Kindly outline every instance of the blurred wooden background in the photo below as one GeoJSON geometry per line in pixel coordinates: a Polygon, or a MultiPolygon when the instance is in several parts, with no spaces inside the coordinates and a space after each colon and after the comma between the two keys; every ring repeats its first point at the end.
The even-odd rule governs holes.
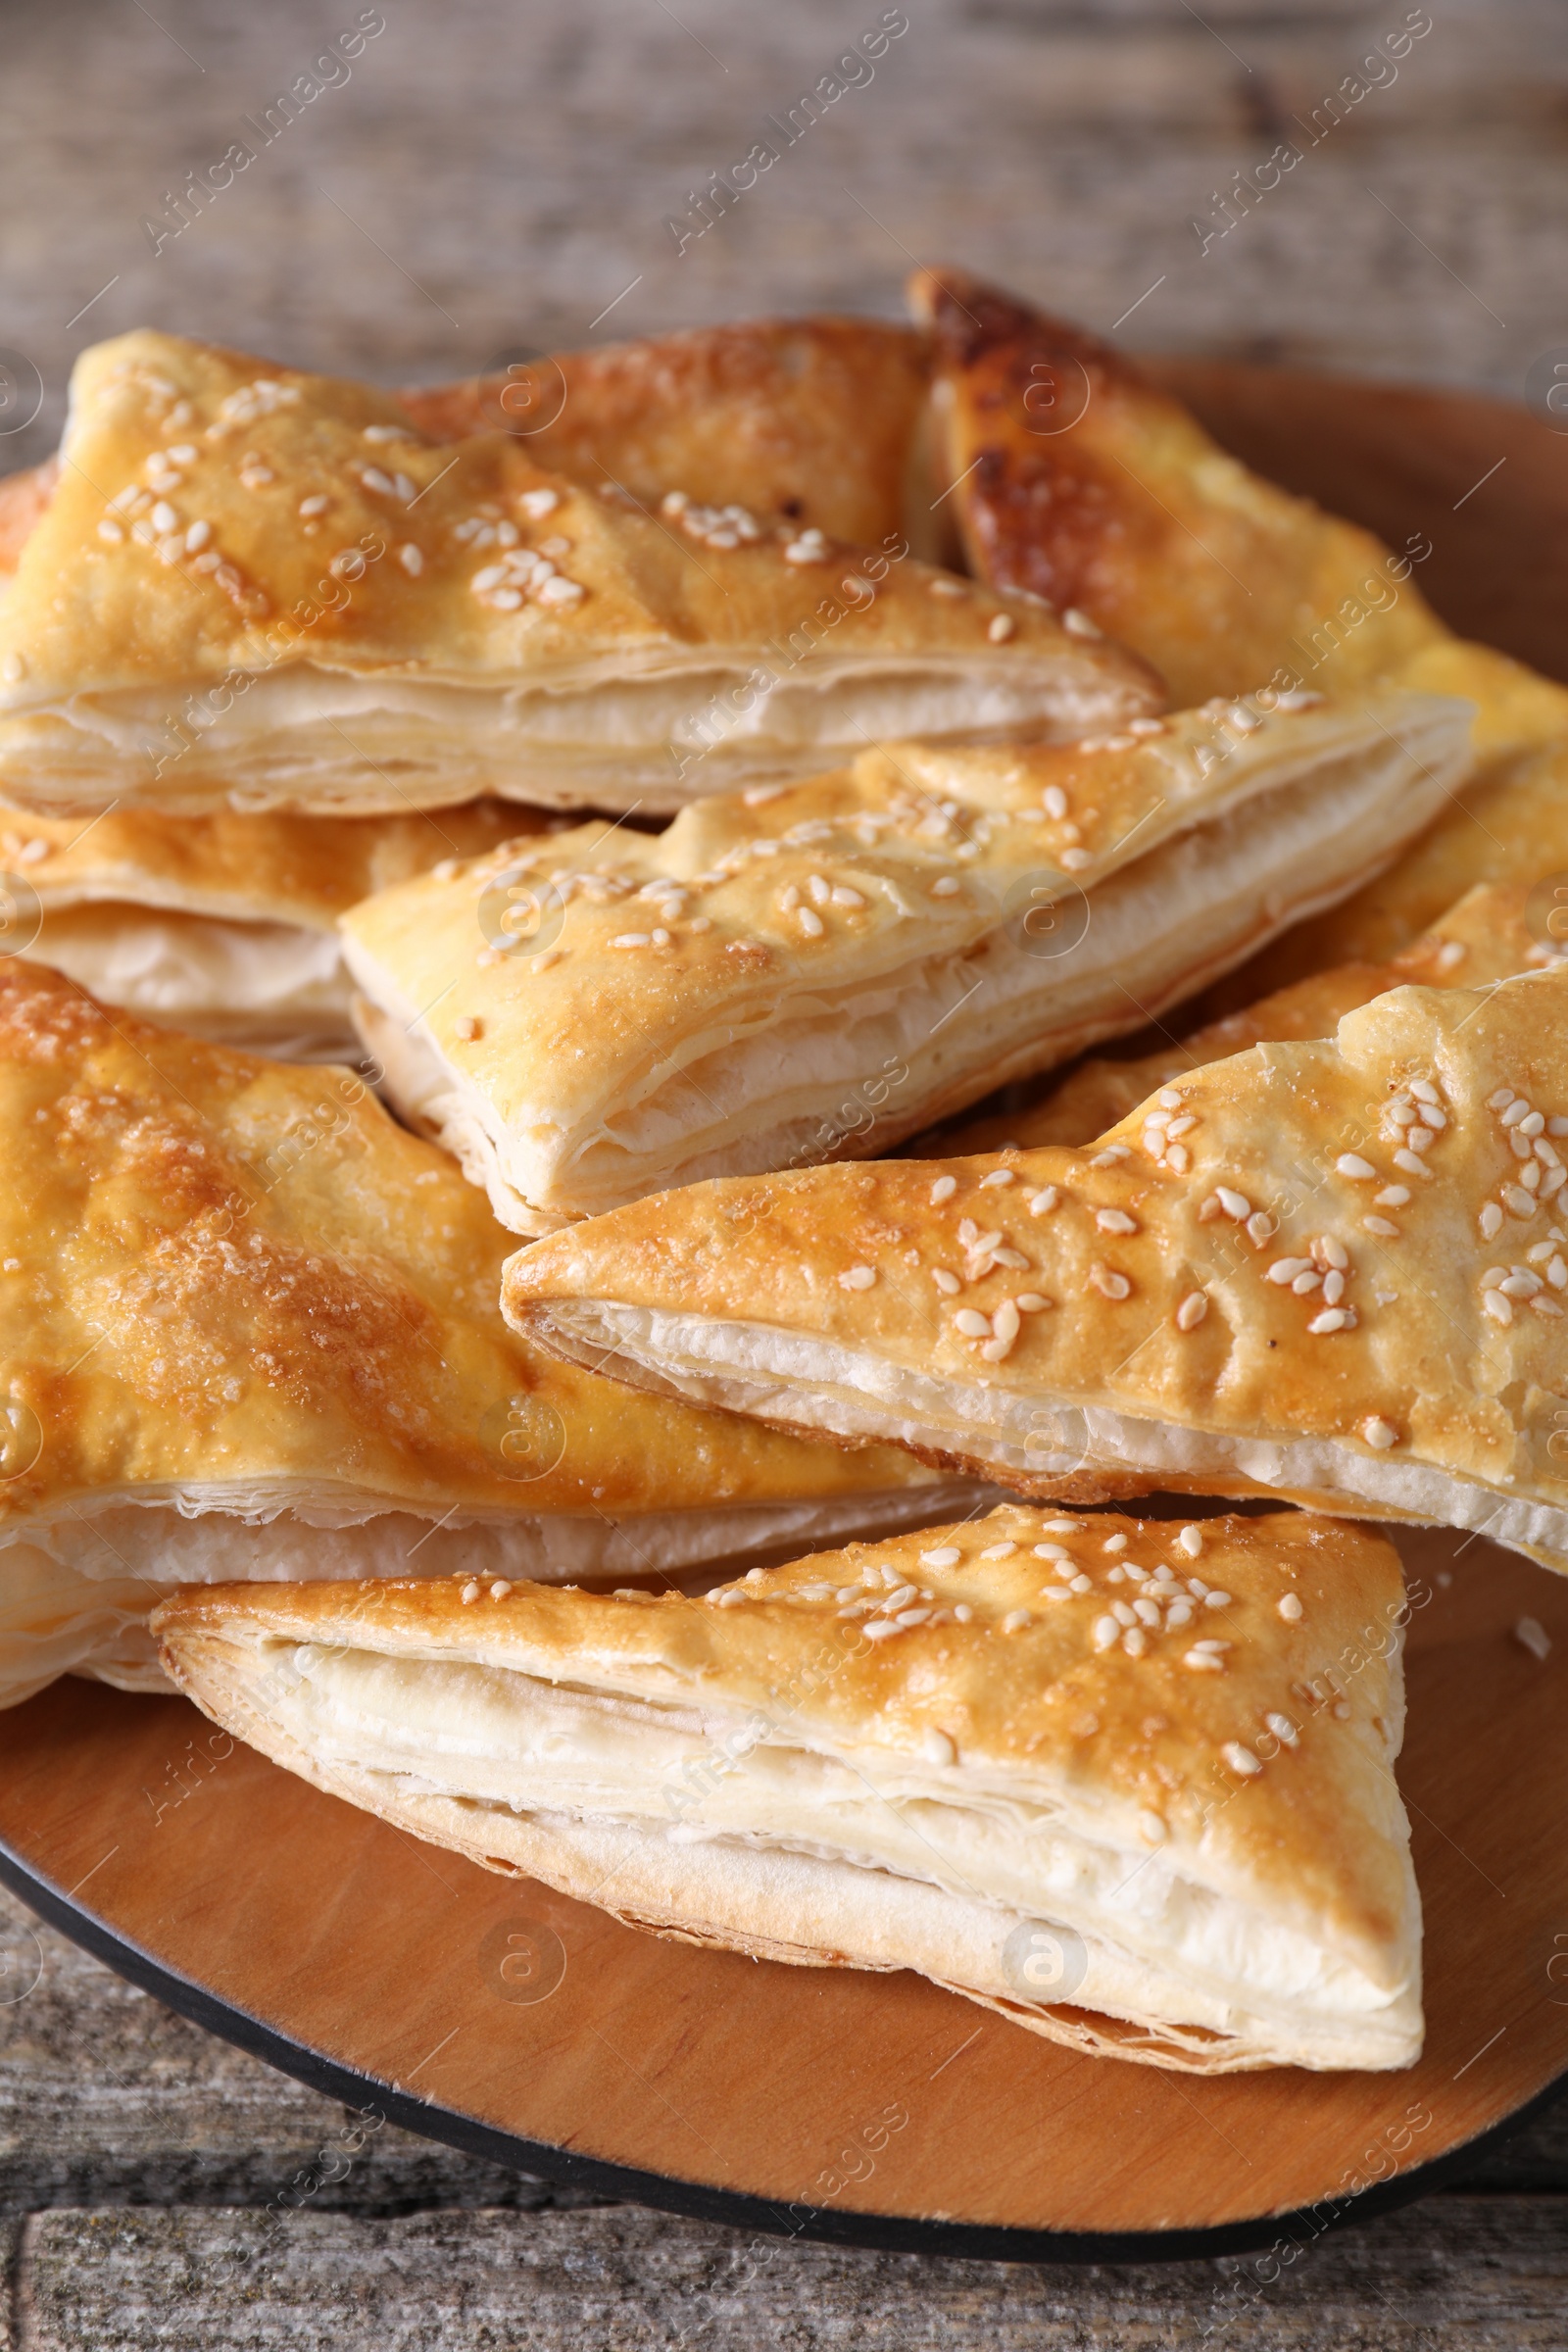
{"type": "MultiPolygon", "coordinates": [[[[950,258],[988,271],[1133,345],[1524,394],[1532,366],[1568,351],[1561,222],[1568,205],[1568,10],[1544,0],[902,0],[908,27],[712,226],[676,247],[695,193],[736,163],[889,12],[801,0],[786,8],[718,0],[458,0],[455,6],[212,0],[12,0],[0,15],[0,471],[42,456],[57,436],[71,362],[87,342],[146,320],[315,367],[409,381],[466,371],[505,355],[775,308],[896,311],[910,263],[950,258]],[[1302,157],[1262,199],[1220,200],[1286,141],[1302,157]],[[225,189],[170,209],[240,140],[255,154],[225,189]],[[355,56],[316,69],[333,36],[374,24],[355,56]]],[[[3,1901],[0,1929],[0,2352],[223,2352],[330,2343],[346,2352],[508,2347],[910,2352],[1056,2347],[1557,2348],[1568,2338],[1568,2116],[1538,2125],[1456,2192],[1327,2243],[1276,2282],[1244,2263],[1072,2274],[767,2245],[729,2230],[584,2203],[387,2130],[337,2179],[341,2112],[162,2011],[3,1901]],[[269,2207],[294,2205],[278,2251],[260,2259],[269,2207]]]]}

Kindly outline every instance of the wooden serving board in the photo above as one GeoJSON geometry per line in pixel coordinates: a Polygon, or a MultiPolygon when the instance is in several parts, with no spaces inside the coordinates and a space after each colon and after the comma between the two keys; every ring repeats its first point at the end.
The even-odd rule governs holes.
{"type": "MultiPolygon", "coordinates": [[[[1066,2052],[914,1978],[791,1969],[659,1941],[533,1885],[494,1877],[321,1795],[216,1732],[184,1700],[144,1700],[69,1681],[0,1719],[0,1874],[57,1924],[172,2005],[336,2096],[525,2170],[767,2230],[1002,2258],[1150,2259],[1310,2239],[1324,2227],[1419,2193],[1471,2161],[1479,2136],[1520,2120],[1568,2074],[1568,1585],[1494,1547],[1411,1538],[1410,1728],[1400,1768],[1426,1915],[1428,2046],[1417,2068],[1392,2076],[1264,2073],[1204,2081],[1066,2052]],[[1541,1661],[1513,1634],[1528,1615],[1554,1644],[1541,1661]]],[[[1254,465],[1399,541],[1423,530],[1434,545],[1419,584],[1450,622],[1561,675],[1568,668],[1568,439],[1499,404],[1174,361],[1160,370],[1219,436],[1254,465]]]]}
{"type": "Polygon", "coordinates": [[[1408,1737],[1400,1767],[1426,1917],[1428,2046],[1417,2068],[1394,2075],[1316,2075],[1295,2070],[1201,2080],[1067,2052],[914,1977],[783,1968],[655,1939],[527,1882],[509,1881],[413,1839],[294,1779],[215,1730],[183,1700],[147,1700],[69,1681],[0,1719],[0,1871],[54,1920],[187,2013],[355,2104],[547,2175],[765,2229],[956,2252],[1135,2259],[1267,2242],[1291,2213],[1298,2237],[1429,2185],[1485,2132],[1524,2114],[1568,2068],[1568,1584],[1477,1541],[1413,1539],[1408,1737]],[[1554,1643],[1542,1662],[1511,1630],[1529,1614],[1554,1643]]]}

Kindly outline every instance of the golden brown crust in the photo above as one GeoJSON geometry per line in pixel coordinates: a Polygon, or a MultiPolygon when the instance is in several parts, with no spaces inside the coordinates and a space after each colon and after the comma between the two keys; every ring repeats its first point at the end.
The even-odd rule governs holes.
{"type": "MultiPolygon", "coordinates": [[[[695,717],[716,687],[771,655],[775,665],[853,671],[858,663],[959,664],[964,679],[1008,677],[1046,727],[1050,710],[1110,721],[1157,706],[1159,691],[1144,663],[1117,648],[1073,637],[1050,614],[972,585],[953,597],[932,593],[937,574],[896,550],[875,556],[758,525],[750,535],[629,511],[538,466],[525,445],[496,431],[444,446],[420,436],[391,396],[143,330],[86,353],[74,371],[66,474],[25,545],[0,618],[0,734],[10,798],[34,806],[75,797],[92,781],[138,800],[195,805],[243,785],[290,805],[364,814],[525,788],[515,753],[458,758],[444,701],[417,706],[433,746],[399,780],[358,752],[347,729],[296,770],[279,762],[278,734],[320,724],[310,715],[254,717],[287,674],[495,694],[528,683],[603,693],[664,672],[689,679],[695,717]],[[93,732],[94,697],[148,739],[139,752],[93,732]],[[113,698],[172,696],[157,722],[113,698]],[[192,725],[175,725],[182,697],[207,696],[192,725]]],[[[744,745],[729,725],[719,749],[744,745]]]]}
{"type": "Polygon", "coordinates": [[[505,854],[427,875],[354,907],[343,923],[350,968],[381,1017],[364,1032],[387,1064],[394,1102],[460,1152],[506,1224],[524,1232],[718,1168],[878,1152],[1012,1074],[1036,1070],[1150,1017],[1291,916],[1294,892],[1321,893],[1337,844],[1348,873],[1367,870],[1360,791],[1376,782],[1394,838],[1466,755],[1458,706],[1419,706],[1386,697],[1371,716],[1335,710],[1197,710],[1072,746],[964,752],[902,745],[863,755],[854,767],[766,797],[711,795],[656,837],[583,826],[517,858],[505,854]],[[1099,967],[1036,954],[1080,936],[1096,949],[1095,916],[1125,933],[1125,949],[1099,967]],[[923,1009],[898,1028],[884,1015],[887,991],[923,1009]],[[857,1042],[836,1060],[822,1030],[835,1018],[857,1042]],[[1106,890],[1116,879],[1146,903],[1135,920],[1106,890]],[[416,1067],[400,1068],[394,1055],[412,1032],[422,1050],[416,1067]],[[678,1108],[638,1128],[659,1088],[678,1108]],[[525,932],[512,955],[501,924],[516,912],[525,932]],[[1228,830],[1250,827],[1246,870],[1228,830]],[[764,1065],[754,1043],[770,1029],[776,1051],[764,1065]]]}
{"type": "Polygon", "coordinates": [[[248,812],[220,807],[209,813],[175,815],[152,809],[117,808],[98,816],[52,817],[0,804],[0,867],[21,875],[47,914],[53,908],[109,902],[249,921],[286,923],[326,932],[357,902],[451,859],[474,858],[551,830],[550,817],[506,802],[479,801],[427,813],[357,818],[318,817],[273,810],[248,812]]]}
{"type": "MultiPolygon", "coordinates": [[[[1369,682],[1472,696],[1478,704],[1477,751],[1499,756],[1568,732],[1568,692],[1491,649],[1457,641],[1419,595],[1409,554],[1392,554],[1371,534],[1275,486],[1225,454],[1188,411],[1114,348],[953,270],[919,271],[910,282],[911,307],[934,334],[938,395],[948,442],[938,468],[952,484],[972,570],[990,582],[1033,590],[1058,609],[1077,607],[1152,662],[1166,679],[1177,707],[1275,682],[1344,694],[1369,682]]],[[[1406,939],[1446,901],[1441,899],[1412,921],[1406,939]]],[[[1345,942],[1338,955],[1372,952],[1345,942]]]]}
{"type": "Polygon", "coordinates": [[[1183,1039],[1137,1058],[1095,1057],[1080,1064],[1042,1102],[948,1130],[933,1140],[945,1153],[992,1152],[1006,1146],[1084,1145],[1118,1123],[1154,1091],[1202,1063],[1227,1057],[1263,1042],[1285,1042],[1329,1037],[1344,1015],[1393,987],[1412,984],[1438,988],[1474,986],[1545,964],[1553,955],[1533,926],[1533,886],[1502,888],[1476,885],[1422,938],[1386,963],[1352,962],[1313,974],[1198,1029],[1183,1039]]]}
{"type": "Polygon", "coordinates": [[[15,572],[23,548],[49,502],[59,475],[59,460],[49,459],[35,466],[0,477],[0,586],[15,572]]]}
{"type": "Polygon", "coordinates": [[[503,1305],[515,1326],[570,1351],[587,1301],[616,1302],[600,1323],[626,1378],[661,1379],[667,1361],[692,1396],[723,1394],[774,1418],[805,1424],[835,1398],[844,1427],[928,1426],[1023,1492],[1055,1493],[1062,1458],[1080,1445],[1088,1472],[1147,1467],[1148,1483],[1236,1494],[1259,1491],[1246,1448],[1256,1442],[1264,1486],[1324,1506],[1440,1521],[1484,1507],[1497,1539],[1563,1566],[1568,1482],[1551,1441],[1568,1401],[1568,1249],[1557,1221],[1568,1132],[1568,972],[1559,967],[1480,991],[1399,988],[1346,1016],[1331,1043],[1262,1046],[1192,1072],[1083,1153],[1057,1149],[942,1162],[888,1162],[693,1187],[547,1239],[509,1261],[503,1305]],[[1172,1434],[1133,1445],[1063,1411],[1172,1434]],[[744,1330],[796,1334],[795,1370],[744,1330]]]}
{"type": "Polygon", "coordinates": [[[651,507],[672,490],[717,506],[736,501],[756,515],[871,546],[919,522],[929,503],[909,496],[927,390],[925,340],[910,329],[867,319],[813,317],[797,320],[753,320],[659,335],[596,350],[549,355],[506,374],[400,393],[403,406],[424,432],[446,441],[496,429],[515,431],[536,462],[595,491],[613,480],[651,507]]]}
{"type": "Polygon", "coordinates": [[[630,1399],[588,1372],[559,1373],[508,1335],[493,1304],[506,1238],[447,1159],[398,1128],[349,1071],[296,1069],[200,1044],[105,1011],[59,975],[10,957],[0,962],[0,1114],[8,1180],[0,1199],[0,1338],[15,1427],[38,1438],[36,1460],[0,1488],[0,1527],[19,1531],[108,1491],[157,1499],[161,1489],[297,1494],[372,1496],[376,1508],[492,1512],[660,1510],[897,1483],[868,1456],[828,1455],[713,1415],[630,1399]],[[555,1468],[519,1484],[504,1447],[516,1398],[556,1415],[563,1446],[555,1468]]]}
{"type": "Polygon", "coordinates": [[[1370,1532],[1295,1513],[1205,1520],[1195,1558],[1176,1545],[1177,1523],[1097,1514],[1064,1535],[1043,1511],[1009,1504],[978,1522],[810,1556],[692,1602],[678,1594],[611,1596],[522,1583],[465,1602],[460,1581],[192,1589],[162,1604],[153,1622],[171,1674],[201,1696],[203,1642],[272,1640],[414,1658],[454,1658],[587,1689],[774,1716],[786,1691],[790,1739],[809,1747],[916,1759],[934,1733],[952,1742],[963,1771],[1028,1796],[1065,1780],[1111,1815],[1157,1814],[1175,1856],[1202,1856],[1211,1882],[1252,1897],[1381,1973],[1403,1926],[1404,1856],[1390,1835],[1389,1769],[1401,1727],[1394,1659],[1404,1598],[1396,1554],[1370,1532]],[[1141,1590],[1120,1565],[1122,1554],[1147,1570],[1170,1560],[1183,1588],[1173,1622],[1096,1647],[1096,1625],[1141,1590]],[[879,1619],[869,1600],[851,1615],[833,1594],[886,1569],[937,1616],[873,1642],[860,1628],[879,1619]],[[1223,1760],[1227,1742],[1263,1747],[1269,1767],[1249,1780],[1223,1760]],[[1198,1671],[1186,1661],[1197,1640],[1221,1640],[1218,1670],[1198,1671]],[[1056,1559],[1034,1555],[1042,1539],[1090,1589],[1068,1592],[1056,1559]],[[1212,1608],[1185,1589],[1197,1572],[1200,1586],[1227,1597],[1212,1608]],[[1269,1717],[1296,1727],[1295,1742],[1268,1737],[1269,1717]],[[1343,1657],[1359,1644],[1365,1664],[1348,1676],[1343,1657]]]}
{"type": "Polygon", "coordinates": [[[1340,906],[1304,922],[1250,961],[1228,984],[1231,991],[1268,990],[1341,958],[1395,956],[1474,883],[1515,888],[1568,871],[1568,740],[1505,760],[1490,761],[1451,796],[1451,806],[1389,868],[1340,906]]]}

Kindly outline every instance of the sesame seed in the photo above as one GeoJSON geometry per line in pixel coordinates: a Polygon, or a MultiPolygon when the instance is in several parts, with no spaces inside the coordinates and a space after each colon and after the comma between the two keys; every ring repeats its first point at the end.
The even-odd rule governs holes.
{"type": "Polygon", "coordinates": [[[879,1641],[891,1638],[901,1630],[896,1621],[884,1618],[865,1625],[863,1631],[865,1638],[872,1641],[879,1641]]]}
{"type": "Polygon", "coordinates": [[[1232,1594],[1216,1588],[1206,1592],[1203,1598],[1203,1606],[1212,1609],[1226,1607],[1232,1604],[1232,1594]]]}
{"type": "Polygon", "coordinates": [[[1373,1415],[1366,1419],[1361,1426],[1361,1433],[1367,1444],[1380,1450],[1390,1449],[1398,1443],[1398,1433],[1395,1426],[1380,1416],[1373,1415]]]}
{"type": "Polygon", "coordinates": [[[482,1025],[479,1019],[473,1016],[461,1016],[454,1023],[454,1032],[459,1039],[467,1042],[473,1042],[482,1036],[482,1025]]]}
{"type": "Polygon", "coordinates": [[[1335,1163],[1337,1172],[1352,1180],[1365,1181],[1376,1179],[1377,1171],[1370,1163],[1358,1154],[1348,1152],[1339,1156],[1335,1163]]]}
{"type": "Polygon", "coordinates": [[[1130,1296],[1132,1287],[1130,1279],[1123,1273],[1098,1263],[1090,1267],[1087,1282],[1108,1299],[1121,1301],[1130,1296]]]}
{"type": "Polygon", "coordinates": [[[973,1614],[970,1604],[963,1601],[955,1605],[953,1614],[956,1622],[966,1624],[971,1621],[973,1614]]]}
{"type": "Polygon", "coordinates": [[[1108,1554],[1118,1554],[1126,1550],[1128,1539],[1124,1533],[1115,1533],[1105,1539],[1102,1545],[1102,1551],[1108,1554]]]}
{"type": "Polygon", "coordinates": [[[1348,1327],[1349,1320],[1348,1312],[1344,1308],[1334,1307],[1321,1312],[1310,1321],[1307,1327],[1308,1332],[1316,1337],[1336,1333],[1348,1327]]]}
{"type": "Polygon", "coordinates": [[[1063,848],[1059,855],[1059,862],[1061,867],[1069,871],[1081,871],[1093,862],[1092,854],[1086,849],[1075,847],[1063,848]]]}
{"type": "Polygon", "coordinates": [[[635,949],[645,947],[652,944],[651,934],[636,932],[614,935],[610,944],[616,949],[635,949]]]}
{"type": "Polygon", "coordinates": [[[1325,1303],[1331,1306],[1338,1304],[1343,1297],[1345,1289],[1345,1276],[1336,1269],[1331,1269],[1323,1278],[1322,1290],[1325,1303]]]}
{"type": "Polygon", "coordinates": [[[824,926],[821,918],[811,907],[802,906],[799,911],[798,919],[801,929],[806,936],[811,938],[821,938],[824,934],[824,926]]]}
{"type": "Polygon", "coordinates": [[[1223,1658],[1210,1650],[1194,1647],[1184,1652],[1183,1663],[1190,1671],[1223,1672],[1223,1658]]]}
{"type": "Polygon", "coordinates": [[[1049,1298],[1037,1292],[1028,1292],[1016,1295],[1013,1303],[1021,1313],[1035,1313],[1048,1310],[1052,1303],[1049,1298]]]}
{"type": "Polygon", "coordinates": [[[1299,1276],[1312,1270],[1310,1259],[1298,1256],[1287,1256],[1273,1261],[1267,1270],[1265,1279],[1276,1285],[1294,1284],[1299,1276]]]}
{"type": "Polygon", "coordinates": [[[417,577],[422,571],[424,559],[421,551],[415,543],[403,543],[398,549],[398,560],[402,567],[412,577],[417,577]]]}
{"type": "Polygon", "coordinates": [[[1059,1199],[1058,1189],[1054,1186],[1048,1186],[1036,1191],[1029,1199],[1030,1214],[1037,1216],[1048,1213],[1056,1206],[1059,1199]]]}
{"type": "Polygon", "coordinates": [[[1134,1627],[1123,1634],[1121,1645],[1127,1655],[1137,1657],[1144,1655],[1147,1647],[1147,1637],[1142,1628],[1134,1627]]]}
{"type": "Polygon", "coordinates": [[[983,1559],[1003,1559],[1012,1556],[1018,1548],[1016,1541],[1007,1540],[984,1548],[979,1555],[983,1559]]]}
{"type": "Polygon", "coordinates": [[[1102,634],[1091,618],[1079,609],[1069,608],[1062,612],[1062,624],[1069,633],[1086,638],[1098,638],[1102,634]]]}
{"type": "Polygon", "coordinates": [[[1514,1311],[1512,1301],[1498,1290],[1494,1289],[1482,1293],[1482,1307],[1496,1321],[1505,1327],[1511,1324],[1514,1311]]]}
{"type": "Polygon", "coordinates": [[[989,1338],[991,1331],[990,1321],[985,1315],[972,1308],[958,1309],[954,1318],[955,1327],[962,1336],[970,1338],[989,1338]]]}
{"type": "Polygon", "coordinates": [[[1004,1615],[1001,1622],[1001,1630],[1004,1633],[1011,1633],[1026,1630],[1032,1623],[1030,1612],[1023,1609],[1015,1609],[1004,1615]]]}
{"type": "Polygon", "coordinates": [[[1392,1185],[1380,1191],[1374,1198],[1378,1206],[1400,1207],[1408,1204],[1412,1197],[1408,1188],[1401,1185],[1392,1185]]]}
{"type": "Polygon", "coordinates": [[[1096,1211],[1096,1225],[1103,1232],[1126,1236],[1137,1233],[1139,1228],[1136,1220],[1125,1211],[1112,1207],[1106,1207],[1096,1211]]]}
{"type": "Polygon", "coordinates": [[[1362,1220],[1363,1230],[1379,1238],[1389,1239],[1399,1238],[1400,1228],[1390,1220],[1377,1216],[1369,1215],[1362,1220]]]}
{"type": "Polygon", "coordinates": [[[477,1582],[470,1579],[463,1588],[460,1596],[462,1603],[466,1605],[475,1602],[479,1598],[480,1588],[477,1582]]]}
{"type": "Polygon", "coordinates": [[[1430,1179],[1432,1171],[1426,1167],[1418,1154],[1413,1151],[1406,1149],[1399,1149],[1393,1155],[1395,1165],[1408,1172],[1430,1179]]]}
{"type": "Polygon", "coordinates": [[[1530,1114],[1530,1105],[1527,1099],[1520,1097],[1511,1101],[1503,1110],[1500,1122],[1506,1130],[1523,1122],[1530,1114]]]}
{"type": "Polygon", "coordinates": [[[932,1270],[932,1279],[939,1291],[948,1296],[955,1296],[959,1292],[961,1285],[958,1277],[948,1269],[937,1267],[932,1270]]]}
{"type": "Polygon", "coordinates": [[[957,895],[962,886],[956,877],[946,875],[939,878],[931,884],[928,895],[934,898],[943,898],[957,895]]]}
{"type": "Polygon", "coordinates": [[[1280,1599],[1277,1605],[1277,1610],[1281,1619],[1289,1623],[1298,1622],[1303,1615],[1302,1604],[1298,1596],[1293,1592],[1286,1592],[1280,1599]]]}
{"type": "Polygon", "coordinates": [[[987,633],[990,642],[999,644],[1006,642],[1014,635],[1016,625],[1012,616],[1005,612],[1000,612],[993,616],[988,624],[987,633]]]}
{"type": "Polygon", "coordinates": [[[1200,1556],[1203,1546],[1202,1531],[1196,1525],[1188,1525],[1181,1530],[1175,1540],[1175,1548],[1190,1560],[1200,1556]]]}
{"type": "Polygon", "coordinates": [[[1222,1757],[1231,1770],[1240,1777],[1254,1777],[1262,1772],[1262,1764],[1253,1752],[1238,1741],[1226,1741],[1221,1748],[1222,1757]]]}
{"type": "Polygon", "coordinates": [[[1162,1108],[1173,1111],[1179,1108],[1184,1099],[1178,1090],[1166,1086],[1158,1091],[1156,1100],[1162,1108]]]}
{"type": "Polygon", "coordinates": [[[1107,1650],[1119,1642],[1122,1630],[1114,1617],[1108,1614],[1098,1617],[1092,1629],[1092,1642],[1097,1651],[1107,1650]]]}
{"type": "Polygon", "coordinates": [[[1043,806],[1046,814],[1054,820],[1060,820],[1066,817],[1069,806],[1065,792],[1060,785],[1053,783],[1045,788],[1043,795],[1043,806]]]}
{"type": "Polygon", "coordinates": [[[489,1589],[491,1600],[500,1601],[507,1597],[513,1590],[513,1585],[509,1580],[499,1579],[492,1583],[489,1589]]]}
{"type": "Polygon", "coordinates": [[[847,1290],[860,1292],[868,1290],[873,1287],[877,1279],[876,1269],[870,1265],[858,1264],[841,1272],[839,1279],[840,1285],[847,1290]]]}
{"type": "Polygon", "coordinates": [[[1011,1185],[1015,1179],[1013,1169],[1004,1168],[991,1171],[981,1181],[981,1189],[1001,1188],[1011,1185]]]}
{"type": "Polygon", "coordinates": [[[932,1204],[939,1204],[952,1197],[956,1189],[956,1179],[951,1175],[943,1175],[934,1180],[929,1197],[932,1204]]]}
{"type": "Polygon", "coordinates": [[[97,534],[100,539],[111,544],[122,543],[124,536],[123,528],[117,520],[106,516],[97,524],[97,534]]]}
{"type": "Polygon", "coordinates": [[[1532,1617],[1526,1616],[1517,1621],[1513,1629],[1514,1638],[1540,1661],[1544,1661],[1550,1651],[1552,1642],[1539,1621],[1532,1617]]]}
{"type": "Polygon", "coordinates": [[[1517,1184],[1502,1187],[1502,1202],[1512,1215],[1521,1219],[1530,1217],[1535,1213],[1538,1203],[1532,1193],[1517,1184]]]}
{"type": "Polygon", "coordinates": [[[949,1768],[956,1762],[956,1745],[950,1736],[936,1727],[929,1727],[923,1735],[921,1741],[921,1753],[924,1760],[937,1768],[949,1768]]]}
{"type": "Polygon", "coordinates": [[[1139,1811],[1137,1818],[1139,1833],[1144,1841],[1153,1847],[1164,1842],[1168,1833],[1166,1824],[1160,1814],[1145,1807],[1139,1811]]]}
{"type": "Polygon", "coordinates": [[[1206,1295],[1200,1291],[1195,1291],[1185,1297],[1176,1310],[1175,1320],[1178,1328],[1185,1333],[1196,1329],[1207,1313],[1208,1302],[1206,1295]]]}
{"type": "Polygon", "coordinates": [[[1502,1209],[1494,1202],[1487,1202],[1480,1212],[1479,1222],[1484,1238],[1494,1239],[1502,1225],[1502,1209]]]}

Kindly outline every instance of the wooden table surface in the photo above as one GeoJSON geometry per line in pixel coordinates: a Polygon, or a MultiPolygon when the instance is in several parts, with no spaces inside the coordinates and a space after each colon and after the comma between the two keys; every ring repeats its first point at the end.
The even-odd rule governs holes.
{"type": "MultiPolygon", "coordinates": [[[[6,14],[0,122],[0,470],[41,457],[57,437],[71,359],[90,340],[147,320],[321,368],[408,381],[466,371],[507,354],[771,308],[898,311],[900,276],[915,258],[981,268],[1132,344],[1481,388],[1517,398],[1568,349],[1559,230],[1568,195],[1568,11],[1544,0],[913,0],[889,13],[907,26],[717,223],[697,236],[692,193],[737,162],[886,12],[810,0],[568,0],[233,5],[218,0],[62,0],[6,14]],[[171,199],[240,140],[254,158],[174,235],[171,199]],[[1226,226],[1221,193],[1288,140],[1300,158],[1226,226]],[[264,111],[306,75],[318,91],[268,135],[264,111]],[[368,25],[360,53],[315,71],[329,38],[368,25]],[[1389,37],[1431,21],[1396,58],[1389,37]]],[[[343,2111],[180,2022],[0,1899],[0,2352],[220,2352],[330,2344],[340,2352],[462,2347],[910,2352],[1050,2347],[1550,2348],[1568,2341],[1568,2106],[1488,2160],[1462,2188],[1331,2239],[1276,2278],[1266,2258],[1137,2269],[1041,2270],[836,2251],[586,2202],[385,2128],[346,2160],[343,2111]]]]}

